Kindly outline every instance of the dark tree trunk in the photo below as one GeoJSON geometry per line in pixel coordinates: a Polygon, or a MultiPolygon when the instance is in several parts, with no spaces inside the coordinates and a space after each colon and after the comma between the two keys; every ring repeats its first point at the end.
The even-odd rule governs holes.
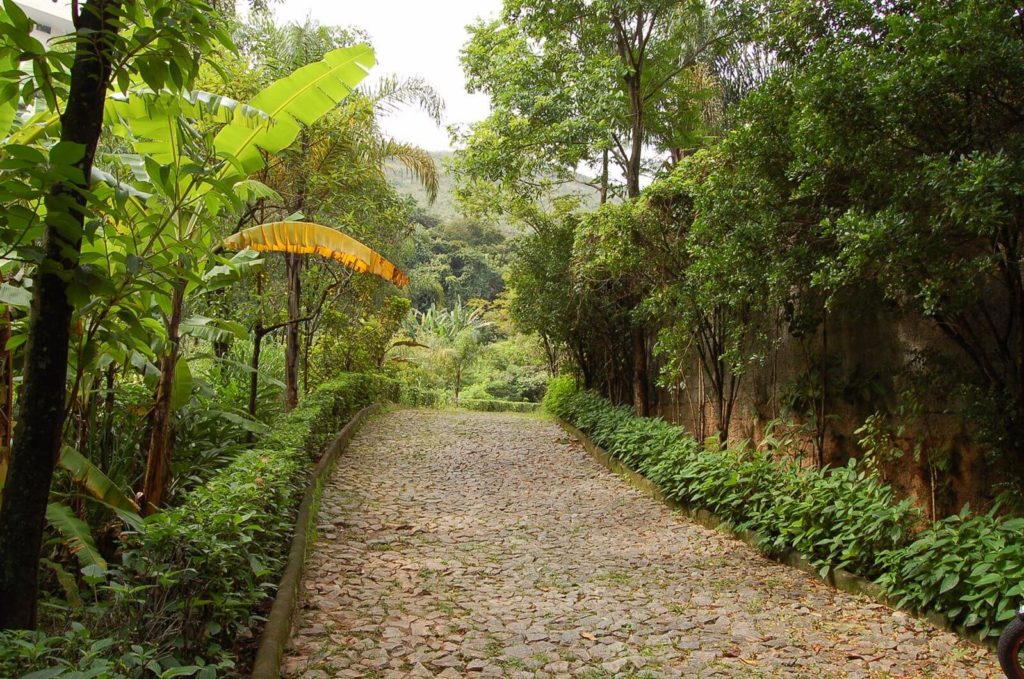
{"type": "Polygon", "coordinates": [[[255,420],[257,412],[258,382],[258,375],[261,351],[261,346],[263,338],[266,333],[261,323],[257,321],[253,333],[253,349],[250,366],[251,370],[250,377],[250,387],[248,403],[248,415],[255,420]]]}
{"type": "Polygon", "coordinates": [[[280,323],[266,328],[258,321],[253,331],[253,352],[250,364],[250,388],[248,404],[248,413],[255,420],[257,412],[258,380],[262,341],[265,336],[283,327],[297,327],[297,325],[310,319],[306,317],[280,323]]]}
{"type": "Polygon", "coordinates": [[[633,351],[633,373],[632,380],[633,402],[637,415],[646,416],[650,413],[647,384],[647,351],[645,333],[644,328],[631,328],[631,336],[633,351]]]}
{"type": "Polygon", "coordinates": [[[11,334],[11,315],[8,307],[0,319],[0,486],[2,486],[8,470],[13,422],[13,359],[11,351],[5,349],[11,334]]]}
{"type": "Polygon", "coordinates": [[[606,148],[602,155],[602,168],[600,188],[600,204],[604,205],[607,201],[609,190],[609,152],[606,148]]]}
{"type": "Polygon", "coordinates": [[[143,489],[142,515],[148,515],[160,508],[163,504],[170,475],[170,465],[173,446],[173,423],[172,400],[175,374],[180,352],[179,330],[183,311],[185,282],[177,281],[173,289],[171,316],[168,320],[168,337],[169,347],[160,360],[160,376],[153,409],[151,413],[150,440],[143,489]]]}
{"type": "Polygon", "coordinates": [[[104,428],[101,446],[101,469],[109,469],[110,457],[113,446],[113,435],[116,377],[117,364],[112,362],[108,367],[105,374],[104,409],[104,428]]]}
{"type": "Polygon", "coordinates": [[[78,39],[70,75],[69,97],[62,118],[61,141],[80,144],[85,151],[77,166],[83,172],[75,181],[67,180],[56,183],[49,192],[44,237],[44,258],[35,274],[31,306],[22,391],[5,492],[0,510],[0,628],[34,628],[36,621],[37,579],[47,500],[64,427],[69,334],[72,309],[67,297],[68,283],[80,257],[85,198],[82,189],[87,188],[102,126],[104,104],[111,73],[111,36],[116,34],[122,1],[116,0],[92,0],[80,8],[76,23],[78,39]]]}
{"type": "Polygon", "coordinates": [[[298,323],[301,301],[301,275],[302,255],[285,253],[288,296],[288,318],[289,324],[286,331],[285,381],[286,385],[285,394],[285,407],[288,412],[298,405],[298,368],[300,352],[300,336],[298,323]]]}

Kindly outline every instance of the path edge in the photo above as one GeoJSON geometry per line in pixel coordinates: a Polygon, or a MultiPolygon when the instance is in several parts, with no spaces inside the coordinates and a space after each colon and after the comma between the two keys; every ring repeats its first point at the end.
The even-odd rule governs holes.
{"type": "Polygon", "coordinates": [[[669,497],[652,481],[615,458],[589,438],[584,432],[562,419],[552,415],[556,423],[569,434],[578,440],[597,463],[621,477],[637,490],[700,525],[723,533],[754,548],[760,554],[767,558],[802,571],[821,581],[835,589],[846,593],[863,596],[877,603],[926,621],[939,629],[953,633],[970,642],[994,649],[996,644],[995,639],[980,639],[979,635],[960,625],[953,625],[946,615],[936,612],[920,613],[895,606],[879,585],[861,576],[843,569],[834,569],[824,576],[799,552],[790,550],[778,555],[767,554],[758,546],[757,533],[749,530],[737,530],[730,522],[707,510],[687,505],[669,497]]]}
{"type": "Polygon", "coordinates": [[[291,636],[292,626],[299,604],[301,583],[310,539],[315,529],[322,489],[334,469],[335,464],[367,417],[380,409],[381,403],[373,403],[357,412],[342,429],[334,440],[330,443],[314,469],[296,516],[295,529],[286,565],[262,633],[250,678],[255,679],[279,679],[284,650],[291,636]]]}

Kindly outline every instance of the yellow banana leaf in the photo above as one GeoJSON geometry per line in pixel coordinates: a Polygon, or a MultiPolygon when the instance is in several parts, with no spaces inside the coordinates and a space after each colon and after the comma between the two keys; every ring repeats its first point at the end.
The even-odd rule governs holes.
{"type": "Polygon", "coordinates": [[[225,239],[223,244],[226,249],[239,250],[247,248],[258,251],[285,252],[296,254],[315,254],[338,261],[343,265],[361,273],[370,273],[401,287],[405,287],[409,281],[408,276],[374,250],[342,232],[315,223],[286,221],[268,223],[246,229],[225,239]]]}

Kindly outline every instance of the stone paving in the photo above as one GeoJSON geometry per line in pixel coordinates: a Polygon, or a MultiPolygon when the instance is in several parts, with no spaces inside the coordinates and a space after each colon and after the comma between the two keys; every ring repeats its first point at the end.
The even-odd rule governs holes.
{"type": "Polygon", "coordinates": [[[325,493],[319,519],[318,540],[306,568],[304,603],[283,671],[289,677],[593,677],[1000,677],[992,653],[867,599],[838,592],[800,571],[767,560],[744,544],[684,520],[600,466],[553,422],[531,415],[395,410],[370,419],[342,458],[325,493]]]}

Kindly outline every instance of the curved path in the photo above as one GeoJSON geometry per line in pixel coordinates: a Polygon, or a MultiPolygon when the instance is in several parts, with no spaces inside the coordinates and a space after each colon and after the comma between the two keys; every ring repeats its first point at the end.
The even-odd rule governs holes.
{"type": "Polygon", "coordinates": [[[763,558],[746,545],[681,519],[602,468],[555,424],[538,416],[396,409],[369,420],[343,456],[325,493],[319,520],[319,537],[306,571],[304,604],[285,666],[286,675],[308,677],[836,677],[995,677],[998,672],[990,653],[891,609],[833,590],[801,572],[763,558]]]}

